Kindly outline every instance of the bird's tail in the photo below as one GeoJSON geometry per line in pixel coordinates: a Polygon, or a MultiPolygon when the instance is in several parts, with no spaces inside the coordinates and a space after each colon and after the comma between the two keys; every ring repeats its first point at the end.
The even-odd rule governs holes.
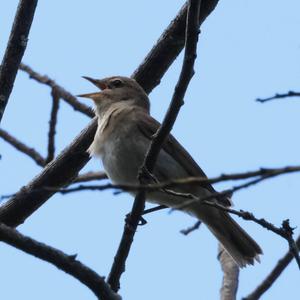
{"type": "Polygon", "coordinates": [[[259,255],[263,253],[260,247],[239,225],[232,219],[228,213],[218,210],[214,210],[214,217],[204,220],[201,217],[203,216],[202,212],[198,217],[204,221],[210,230],[216,237],[230,255],[240,267],[244,267],[249,264],[253,265],[255,260],[259,261],[259,255]]]}

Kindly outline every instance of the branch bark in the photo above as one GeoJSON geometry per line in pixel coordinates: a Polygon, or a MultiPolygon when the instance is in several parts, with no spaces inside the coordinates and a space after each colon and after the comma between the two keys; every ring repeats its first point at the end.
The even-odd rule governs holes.
{"type": "MultiPolygon", "coordinates": [[[[58,188],[64,187],[72,181],[77,175],[80,170],[89,160],[86,150],[92,142],[98,122],[94,119],[86,129],[54,160],[36,177],[13,197],[0,207],[0,222],[13,226],[17,226],[21,223],[53,195],[54,191],[40,191],[43,186],[58,188]]],[[[148,93],[158,84],[161,78],[183,47],[184,35],[184,23],[182,20],[186,11],[186,7],[184,7],[162,35],[139,68],[134,72],[133,77],[137,79],[148,93]],[[174,39],[173,43],[170,43],[169,39],[174,39]],[[179,33],[174,36],[174,32],[179,33]]],[[[212,11],[218,2],[217,0],[207,0],[202,2],[200,20],[204,20],[212,11]]]]}
{"type": "Polygon", "coordinates": [[[48,154],[46,159],[46,163],[48,163],[54,159],[55,153],[55,138],[56,130],[57,118],[59,107],[59,103],[60,99],[59,95],[55,89],[51,92],[52,98],[52,108],[49,123],[48,142],[48,154]]]}
{"type": "Polygon", "coordinates": [[[225,250],[221,244],[219,244],[219,250],[218,259],[221,265],[222,271],[223,271],[223,275],[222,286],[220,290],[220,299],[223,300],[235,300],[238,288],[239,278],[239,268],[238,266],[231,257],[225,250]]]}
{"type": "Polygon", "coordinates": [[[16,230],[3,224],[0,224],[0,240],[1,240],[8,244],[29,254],[39,258],[52,264],[61,270],[67,273],[75,278],[88,287],[99,299],[106,300],[119,300],[122,298],[113,292],[105,281],[103,277],[99,276],[96,272],[86,266],[76,259],[76,255],[68,255],[59,250],[52,247],[48,246],[22,234],[16,230]]]}
{"type": "MultiPolygon", "coordinates": [[[[147,93],[150,93],[153,88],[160,84],[160,80],[184,47],[185,41],[185,30],[187,10],[187,1],[177,15],[163,33],[144,60],[134,72],[132,76],[136,79],[138,83],[142,86],[147,93]],[[151,83],[148,79],[149,78],[154,79],[151,83]],[[152,67],[148,68],[150,64],[152,67]]],[[[219,0],[202,0],[200,10],[199,20],[200,26],[215,8],[219,0]]]]}
{"type": "Polygon", "coordinates": [[[28,36],[33,19],[36,7],[38,0],[20,0],[17,10],[7,46],[1,65],[0,70],[0,124],[11,93],[19,66],[25,51],[28,40],[28,36]]]}
{"type": "Polygon", "coordinates": [[[1,222],[14,227],[23,223],[26,219],[55,193],[55,189],[46,189],[43,187],[62,187],[71,183],[76,178],[78,173],[90,159],[88,154],[86,151],[90,144],[95,134],[97,126],[96,120],[93,120],[87,128],[83,130],[75,140],[54,160],[47,165],[37,177],[36,177],[26,186],[22,188],[9,200],[0,207],[0,222],[1,222]]]}
{"type": "Polygon", "coordinates": [[[272,100],[276,100],[285,98],[294,97],[300,97],[300,92],[289,91],[289,92],[282,94],[278,94],[278,93],[271,97],[266,98],[262,99],[263,98],[257,98],[256,100],[257,102],[264,103],[272,100]]]}
{"type": "Polygon", "coordinates": [[[0,137],[8,143],[10,144],[14,147],[21,152],[25,154],[31,158],[40,166],[45,166],[46,162],[42,155],[38,153],[35,149],[28,146],[11,135],[6,131],[2,129],[0,129],[0,137]]]}
{"type": "MultiPolygon", "coordinates": [[[[194,64],[196,57],[197,43],[200,23],[199,22],[199,16],[201,0],[190,0],[189,3],[186,22],[186,28],[185,51],[182,69],[167,113],[161,125],[150,144],[143,163],[141,167],[141,173],[139,177],[141,183],[143,183],[141,178],[145,178],[148,174],[152,172],[163,143],[169,134],[175,122],[180,109],[183,104],[183,99],[189,83],[194,73],[194,64]]],[[[122,274],[125,270],[125,264],[130,251],[134,236],[135,233],[145,207],[146,192],[142,190],[137,193],[134,201],[131,213],[127,216],[122,237],[108,278],[108,282],[114,291],[118,291],[120,287],[120,279],[122,274]]]]}
{"type": "Polygon", "coordinates": [[[101,180],[108,179],[108,178],[105,172],[89,172],[82,174],[78,175],[78,177],[74,179],[72,183],[89,182],[87,181],[97,180],[101,180]]]}
{"type": "MultiPolygon", "coordinates": [[[[171,180],[162,182],[146,184],[134,185],[118,184],[120,185],[109,183],[101,185],[79,185],[74,187],[63,189],[56,189],[56,191],[65,194],[81,191],[101,191],[107,189],[117,189],[125,191],[139,191],[144,190],[148,192],[162,189],[165,190],[176,186],[195,185],[206,183],[214,184],[216,183],[235,180],[239,180],[257,177],[259,177],[253,181],[249,181],[240,185],[233,187],[233,189],[214,193],[211,198],[216,197],[222,193],[234,192],[240,189],[249,187],[249,184],[253,184],[285,174],[300,172],[300,166],[287,166],[280,168],[261,168],[258,170],[240,173],[222,174],[219,176],[209,178],[203,177],[189,177],[171,180]]],[[[108,179],[104,172],[92,172],[80,175],[71,183],[83,182],[98,179],[108,179]]]]}
{"type": "MultiPolygon", "coordinates": [[[[290,250],[280,259],[278,261],[276,265],[273,269],[260,284],[256,287],[254,291],[252,292],[247,296],[242,299],[244,300],[257,300],[269,289],[270,289],[273,284],[280,276],[285,269],[290,263],[293,259],[294,257],[294,253],[290,250]]],[[[300,236],[297,237],[296,243],[298,247],[299,250],[300,247],[300,236]]]]}
{"type": "Polygon", "coordinates": [[[45,75],[42,75],[37,72],[27,65],[23,63],[21,63],[19,69],[27,73],[29,76],[31,78],[42,84],[44,84],[50,87],[57,95],[71,106],[72,106],[75,111],[78,111],[82,113],[91,118],[95,115],[92,109],[86,105],[77,100],[77,98],[68,91],[63,88],[63,87],[59,85],[52,79],[45,75]]]}

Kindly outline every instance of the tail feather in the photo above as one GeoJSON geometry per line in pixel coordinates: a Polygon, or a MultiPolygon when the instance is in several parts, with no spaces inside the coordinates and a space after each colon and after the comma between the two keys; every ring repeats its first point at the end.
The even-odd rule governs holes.
{"type": "Polygon", "coordinates": [[[203,220],[211,231],[216,237],[223,246],[228,253],[235,261],[240,267],[244,267],[249,264],[253,265],[255,260],[259,262],[259,255],[263,253],[259,245],[232,219],[228,213],[220,211],[218,211],[218,216],[212,219],[208,220],[203,220]]]}

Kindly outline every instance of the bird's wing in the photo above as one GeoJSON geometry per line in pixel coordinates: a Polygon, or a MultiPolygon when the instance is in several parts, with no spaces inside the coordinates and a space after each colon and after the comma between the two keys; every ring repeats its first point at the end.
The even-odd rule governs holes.
{"type": "MultiPolygon", "coordinates": [[[[190,155],[172,135],[170,134],[164,143],[162,149],[167,153],[183,167],[189,176],[207,178],[203,171],[190,155]]],[[[137,124],[138,128],[143,135],[149,139],[155,134],[160,125],[161,124],[149,115],[143,112],[139,112],[141,113],[137,114],[138,120],[137,124]]],[[[200,185],[204,188],[213,193],[217,193],[215,190],[210,183],[201,183],[200,185]]],[[[226,205],[230,205],[230,200],[226,197],[220,197],[222,202],[226,205]]]]}

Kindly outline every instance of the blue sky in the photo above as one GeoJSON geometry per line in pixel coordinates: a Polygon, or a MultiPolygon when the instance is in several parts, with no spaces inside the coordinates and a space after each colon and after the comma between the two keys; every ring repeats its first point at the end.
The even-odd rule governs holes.
{"type": "MultiPolygon", "coordinates": [[[[300,43],[298,37],[300,3],[294,0],[285,5],[278,1],[229,1],[221,1],[202,27],[194,76],[185,99],[185,104],[172,132],[191,154],[209,176],[257,169],[261,167],[276,167],[299,164],[300,143],[298,137],[300,101],[296,98],[271,102],[263,105],[253,101],[258,97],[266,97],[278,92],[298,90],[300,71],[299,65],[300,43]]],[[[184,1],[123,1],[117,2],[89,0],[83,1],[39,1],[27,49],[23,61],[41,73],[47,74],[74,94],[94,91],[93,87],[80,76],[85,75],[99,78],[117,74],[129,76],[139,64],[182,5],[184,1]]],[[[126,299],[218,299],[222,275],[217,261],[217,242],[204,226],[187,237],[180,234],[180,230],[193,224],[194,219],[179,212],[162,211],[147,216],[148,224],[138,230],[121,284],[121,295],[126,299]]],[[[66,196],[55,195],[19,228],[21,232],[71,254],[78,253],[78,258],[104,276],[108,274],[123,228],[125,214],[129,212],[133,200],[126,194],[114,196],[111,191],[101,192],[84,192],[66,196]]],[[[94,299],[93,294],[84,286],[47,263],[38,260],[4,244],[0,244],[1,280],[1,292],[3,299],[94,299]]],[[[51,105],[49,89],[30,80],[26,74],[19,72],[1,126],[45,155],[49,114],[51,105]]],[[[235,208],[249,210],[277,225],[289,217],[293,226],[299,226],[299,212],[300,208],[298,190],[300,175],[294,174],[270,180],[234,195],[235,208]]],[[[286,241],[254,224],[238,220],[261,245],[265,253],[260,264],[241,271],[239,293],[239,298],[249,293],[265,276],[287,249],[286,241]]],[[[2,180],[1,194],[13,193],[41,171],[31,160],[0,140],[2,180]]],[[[62,150],[89,122],[88,118],[74,111],[62,101],[58,118],[57,151],[62,150]]],[[[158,87],[151,93],[152,115],[161,121],[169,104],[182,62],[180,55],[158,87]]],[[[263,299],[291,299],[298,292],[299,270],[293,261],[263,299]]],[[[0,54],[3,55],[17,4],[15,0],[3,2],[0,14],[0,54]]],[[[103,166],[94,158],[84,170],[100,170],[103,166]]],[[[230,187],[235,183],[229,182],[217,185],[218,189],[230,187]]]]}

